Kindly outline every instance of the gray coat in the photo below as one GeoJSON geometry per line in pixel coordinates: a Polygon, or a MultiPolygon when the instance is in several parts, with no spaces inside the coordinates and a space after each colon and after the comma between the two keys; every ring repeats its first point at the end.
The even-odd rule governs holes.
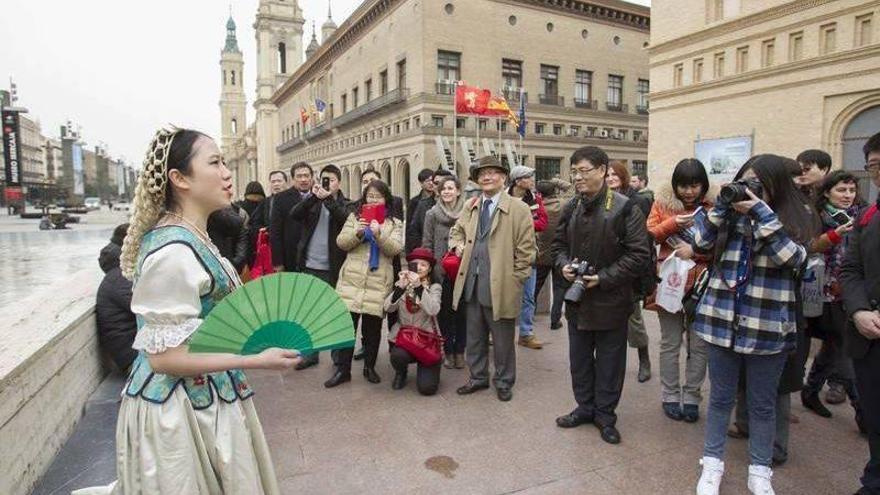
{"type": "Polygon", "coordinates": [[[439,203],[434,205],[427,213],[425,217],[422,241],[422,246],[431,250],[436,260],[434,271],[434,280],[439,283],[443,282],[445,274],[440,262],[442,258],[448,250],[449,236],[450,230],[455,223],[463,205],[464,201],[460,198],[455,208],[456,212],[454,217],[439,203]]]}

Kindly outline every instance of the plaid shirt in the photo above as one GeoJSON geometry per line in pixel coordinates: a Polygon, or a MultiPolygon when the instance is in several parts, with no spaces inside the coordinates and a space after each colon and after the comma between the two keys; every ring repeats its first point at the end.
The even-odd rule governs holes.
{"type": "MultiPolygon", "coordinates": [[[[733,224],[730,228],[724,252],[713,268],[707,288],[698,305],[693,326],[695,332],[707,342],[745,354],[774,354],[794,349],[796,344],[796,273],[806,259],[806,250],[787,236],[779,219],[766,203],[758,202],[748,214],[736,216],[733,224]]],[[[728,204],[717,204],[711,212],[698,219],[695,246],[704,252],[713,249],[720,228],[729,228],[725,217],[736,214],[728,204]]]]}

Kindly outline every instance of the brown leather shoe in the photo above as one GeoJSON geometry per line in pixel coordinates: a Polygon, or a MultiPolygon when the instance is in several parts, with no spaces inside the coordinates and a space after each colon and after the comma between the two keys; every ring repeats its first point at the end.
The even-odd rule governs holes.
{"type": "Polygon", "coordinates": [[[519,337],[518,344],[525,347],[538,350],[543,348],[543,344],[533,335],[519,337]]]}

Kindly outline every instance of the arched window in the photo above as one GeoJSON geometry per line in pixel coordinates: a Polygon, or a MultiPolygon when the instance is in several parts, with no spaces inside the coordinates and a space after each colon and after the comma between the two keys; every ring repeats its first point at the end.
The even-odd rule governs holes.
{"type": "Polygon", "coordinates": [[[284,42],[280,42],[278,45],[278,63],[279,73],[286,74],[286,46],[284,42]]]}
{"type": "Polygon", "coordinates": [[[234,70],[232,71],[231,72],[231,84],[234,85],[236,84],[236,74],[234,70]]]}
{"type": "Polygon", "coordinates": [[[231,121],[231,129],[233,134],[237,134],[237,119],[233,118],[231,121]]]}

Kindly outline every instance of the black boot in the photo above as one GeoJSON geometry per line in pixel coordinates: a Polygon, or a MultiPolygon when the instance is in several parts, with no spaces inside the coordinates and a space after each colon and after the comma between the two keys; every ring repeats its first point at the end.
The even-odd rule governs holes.
{"type": "Polygon", "coordinates": [[[395,376],[392,382],[392,390],[399,390],[405,387],[407,379],[407,373],[398,371],[395,376]]]}
{"type": "Polygon", "coordinates": [[[820,416],[826,418],[831,418],[832,414],[821,401],[818,393],[812,391],[804,388],[801,392],[801,400],[804,407],[811,410],[820,416]]]}
{"type": "Polygon", "coordinates": [[[295,366],[295,370],[304,370],[319,364],[319,355],[320,354],[316,353],[311,355],[303,357],[300,363],[295,366]]]}
{"type": "Polygon", "coordinates": [[[638,349],[639,363],[638,380],[641,384],[647,381],[651,378],[651,365],[648,351],[648,347],[642,347],[638,349]]]}
{"type": "Polygon", "coordinates": [[[365,350],[363,345],[354,353],[353,358],[353,360],[358,361],[363,360],[365,356],[365,350]]]}
{"type": "Polygon", "coordinates": [[[376,372],[373,368],[369,368],[365,367],[363,371],[363,375],[369,383],[377,384],[381,382],[381,378],[376,372]]]}

